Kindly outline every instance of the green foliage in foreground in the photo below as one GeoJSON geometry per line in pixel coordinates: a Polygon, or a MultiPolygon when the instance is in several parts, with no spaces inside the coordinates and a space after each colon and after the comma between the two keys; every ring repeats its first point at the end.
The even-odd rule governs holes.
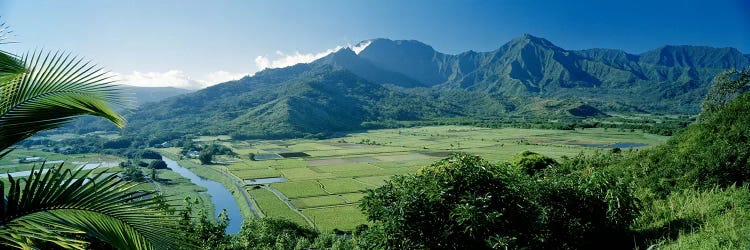
{"type": "Polygon", "coordinates": [[[750,179],[750,127],[750,93],[745,93],[722,109],[689,126],[684,132],[673,137],[665,144],[644,152],[639,155],[634,159],[625,163],[624,171],[631,171],[634,178],[640,181],[639,186],[650,189],[657,195],[662,197],[668,194],[673,190],[679,190],[687,188],[711,188],[717,185],[725,187],[735,184],[747,183],[750,179]]]}
{"type": "Polygon", "coordinates": [[[131,190],[136,184],[125,182],[116,176],[102,172],[94,175],[91,171],[74,171],[64,170],[59,166],[47,169],[41,168],[35,171],[27,178],[17,179],[9,178],[9,187],[0,182],[0,192],[7,195],[0,204],[0,244],[9,247],[28,249],[37,247],[46,242],[66,248],[82,249],[89,243],[71,236],[82,235],[97,239],[119,249],[164,249],[188,243],[188,239],[182,237],[180,227],[172,217],[162,211],[163,202],[151,193],[131,190]]]}
{"type": "MultiPolygon", "coordinates": [[[[171,218],[160,210],[163,202],[151,193],[134,191],[134,184],[122,180],[115,175],[105,175],[104,171],[95,175],[89,172],[63,170],[61,165],[54,168],[33,170],[27,178],[14,179],[8,175],[9,186],[0,181],[0,195],[4,196],[0,204],[0,245],[14,248],[31,249],[50,244],[65,248],[83,249],[90,242],[78,238],[94,238],[120,249],[166,249],[181,245],[190,246],[189,241],[180,235],[181,228],[171,218]]],[[[121,92],[102,69],[82,59],[63,52],[52,53],[39,51],[19,57],[0,50],[0,159],[12,150],[11,146],[39,132],[59,127],[82,114],[102,117],[119,127],[124,127],[125,119],[111,108],[110,104],[123,104],[121,92]]],[[[0,45],[9,32],[5,24],[0,24],[0,45]]]]}
{"type": "Polygon", "coordinates": [[[3,61],[0,63],[12,65],[12,71],[3,72],[8,67],[0,67],[0,75],[4,75],[0,84],[0,95],[3,99],[0,103],[0,148],[3,152],[12,145],[39,132],[59,127],[80,115],[93,115],[105,118],[120,127],[124,126],[126,120],[107,105],[113,103],[118,104],[122,103],[120,93],[106,74],[95,66],[78,58],[60,52],[52,53],[36,52],[18,58],[1,51],[3,61]],[[22,67],[21,71],[17,71],[16,67],[22,67]]]}
{"type": "Polygon", "coordinates": [[[190,236],[195,238],[203,249],[248,250],[286,250],[293,249],[297,250],[308,249],[359,249],[355,241],[350,238],[337,236],[331,233],[322,233],[306,226],[303,226],[285,219],[264,218],[249,220],[245,220],[239,233],[235,235],[224,235],[223,232],[226,226],[226,217],[220,217],[220,223],[209,222],[207,215],[202,211],[196,218],[191,218],[191,211],[186,213],[182,213],[183,217],[182,222],[196,229],[185,232],[190,236]]]}
{"type": "Polygon", "coordinates": [[[750,189],[746,186],[731,186],[724,189],[716,188],[701,191],[688,189],[674,192],[664,199],[656,200],[644,207],[640,217],[636,220],[635,227],[642,239],[642,248],[647,248],[652,245],[661,246],[661,249],[750,249],[750,189]]]}
{"type": "Polygon", "coordinates": [[[419,174],[394,177],[382,187],[368,191],[361,204],[362,209],[375,224],[370,233],[384,236],[373,242],[375,247],[410,249],[453,249],[464,248],[479,249],[502,248],[556,248],[575,249],[627,244],[627,234],[630,223],[637,214],[637,201],[633,195],[628,182],[604,172],[591,169],[571,171],[546,171],[543,178],[527,175],[524,171],[506,164],[492,164],[476,156],[464,154],[457,154],[426,167],[419,174]]]}

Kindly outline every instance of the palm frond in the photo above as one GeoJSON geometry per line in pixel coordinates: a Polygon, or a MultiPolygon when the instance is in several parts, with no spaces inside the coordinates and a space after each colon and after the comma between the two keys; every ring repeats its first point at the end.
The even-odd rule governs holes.
{"type": "MultiPolygon", "coordinates": [[[[6,197],[0,204],[0,244],[19,248],[34,241],[47,241],[63,246],[75,248],[81,246],[80,242],[57,236],[61,233],[86,233],[110,244],[119,249],[166,249],[181,246],[187,242],[177,220],[158,209],[160,201],[152,196],[150,192],[133,191],[134,184],[122,180],[115,175],[104,172],[92,175],[90,170],[85,172],[64,170],[59,166],[42,173],[42,169],[34,170],[28,178],[17,180],[9,176],[10,185],[6,197]],[[24,225],[21,230],[13,225],[24,225]]],[[[5,185],[0,182],[0,192],[5,192],[5,185]]]]}
{"type": "Polygon", "coordinates": [[[20,59],[13,55],[4,51],[0,51],[0,86],[2,86],[20,80],[21,76],[25,73],[25,68],[23,63],[20,59]]]}
{"type": "Polygon", "coordinates": [[[24,55],[21,60],[26,70],[18,80],[13,80],[0,85],[0,142],[0,150],[4,150],[15,143],[43,130],[59,127],[74,118],[81,115],[93,115],[102,117],[109,120],[119,127],[124,127],[125,119],[106,104],[126,105],[121,89],[115,85],[107,73],[93,64],[82,59],[63,52],[47,53],[41,51],[24,55]]]}
{"type": "MultiPolygon", "coordinates": [[[[0,85],[19,79],[21,75],[25,72],[25,68],[23,62],[19,58],[12,54],[4,51],[0,50],[0,85]]],[[[0,23],[0,44],[5,44],[10,42],[6,42],[9,38],[13,31],[4,23],[0,23]]]]}
{"type": "Polygon", "coordinates": [[[5,44],[10,42],[7,42],[7,41],[13,33],[9,26],[6,23],[2,22],[4,23],[0,23],[0,44],[5,44]]]}

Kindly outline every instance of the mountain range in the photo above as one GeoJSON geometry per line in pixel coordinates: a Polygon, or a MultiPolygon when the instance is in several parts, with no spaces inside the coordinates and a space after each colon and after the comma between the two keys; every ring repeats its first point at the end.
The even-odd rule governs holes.
{"type": "Polygon", "coordinates": [[[292,137],[366,128],[368,124],[430,119],[462,117],[488,119],[516,115],[546,117],[578,117],[605,116],[607,112],[653,112],[696,115],[700,110],[699,104],[717,73],[732,68],[740,69],[750,66],[750,56],[732,48],[716,48],[701,46],[664,46],[638,55],[611,49],[566,50],[545,39],[525,34],[490,52],[470,51],[454,55],[442,53],[419,41],[379,39],[365,40],[357,46],[363,50],[342,49],[310,63],[275,69],[267,69],[245,78],[220,84],[198,91],[169,98],[137,110],[129,118],[130,123],[124,132],[132,135],[197,133],[202,134],[229,134],[244,138],[292,137]]]}

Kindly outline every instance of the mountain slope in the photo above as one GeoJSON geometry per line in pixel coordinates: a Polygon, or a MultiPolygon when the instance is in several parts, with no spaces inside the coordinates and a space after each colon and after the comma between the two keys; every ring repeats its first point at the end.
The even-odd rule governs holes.
{"type": "Polygon", "coordinates": [[[386,124],[390,121],[400,121],[458,117],[477,119],[492,119],[510,116],[564,118],[607,116],[603,111],[638,111],[680,113],[696,113],[713,77],[727,68],[750,66],[750,58],[733,48],[714,48],[698,46],[666,46],[639,54],[610,49],[566,50],[545,39],[526,34],[516,38],[495,50],[487,52],[466,52],[455,55],[443,54],[418,41],[394,41],[386,39],[374,39],[363,42],[357,50],[343,49],[310,63],[277,69],[267,69],[249,77],[216,85],[196,92],[170,98],[137,111],[129,117],[130,123],[124,134],[144,137],[156,134],[177,137],[186,134],[230,134],[239,138],[270,138],[321,135],[365,128],[373,124],[386,124]]]}
{"type": "Polygon", "coordinates": [[[418,95],[397,91],[366,80],[345,69],[329,65],[303,65],[288,68],[267,70],[243,79],[218,85],[193,93],[166,100],[157,105],[140,109],[129,117],[130,125],[124,130],[124,134],[137,135],[145,135],[157,133],[178,134],[230,134],[239,138],[267,138],[290,137],[350,130],[361,129],[363,122],[390,120],[415,120],[437,117],[463,116],[467,114],[455,110],[456,106],[449,105],[418,95]]]}
{"type": "Polygon", "coordinates": [[[133,98],[134,105],[139,106],[146,103],[153,102],[157,102],[170,97],[188,93],[193,92],[190,90],[172,87],[141,87],[125,85],[121,85],[123,90],[128,96],[133,98]]]}
{"type": "MultiPolygon", "coordinates": [[[[712,79],[717,73],[730,68],[742,68],[750,66],[750,58],[733,48],[714,48],[702,46],[666,46],[637,55],[614,49],[565,50],[542,38],[525,34],[510,41],[496,50],[488,52],[467,52],[456,55],[450,55],[437,52],[429,46],[416,41],[393,41],[386,39],[373,39],[357,56],[384,70],[401,74],[417,81],[422,85],[445,89],[460,89],[507,96],[533,96],[545,98],[582,98],[590,101],[626,103],[645,110],[674,113],[694,113],[699,111],[699,102],[705,94],[712,79]]],[[[401,86],[409,86],[414,84],[395,84],[401,86]]]]}

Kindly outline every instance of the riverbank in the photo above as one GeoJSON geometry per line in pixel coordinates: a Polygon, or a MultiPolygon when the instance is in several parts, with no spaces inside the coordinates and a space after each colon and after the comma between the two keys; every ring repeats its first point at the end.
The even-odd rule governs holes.
{"type": "Polygon", "coordinates": [[[163,150],[157,150],[159,153],[168,158],[173,159],[183,167],[185,167],[198,176],[206,179],[220,183],[224,188],[230,192],[239,209],[242,218],[250,219],[263,217],[263,214],[253,209],[255,200],[253,200],[252,196],[246,193],[243,195],[242,186],[236,182],[240,180],[235,180],[228,174],[223,173],[226,169],[219,165],[200,165],[196,160],[188,159],[180,159],[179,155],[163,150]]]}

